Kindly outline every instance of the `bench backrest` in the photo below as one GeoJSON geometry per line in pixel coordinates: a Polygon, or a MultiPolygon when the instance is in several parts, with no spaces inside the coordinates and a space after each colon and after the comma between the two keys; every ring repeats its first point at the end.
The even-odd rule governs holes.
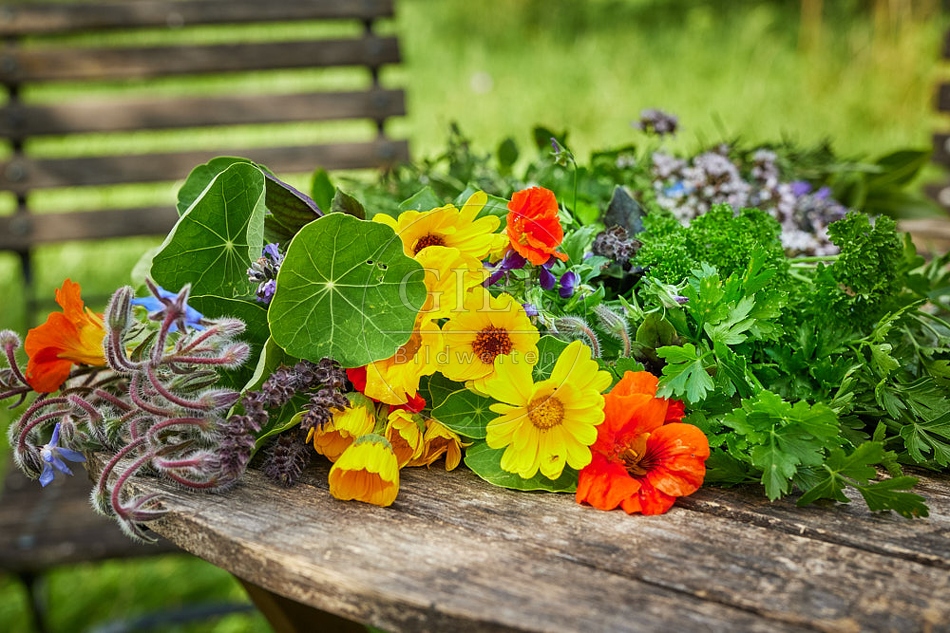
{"type": "MultiPolygon", "coordinates": [[[[950,222],[945,218],[906,219],[900,222],[901,228],[911,233],[919,247],[926,251],[944,253],[950,250],[950,222]]],[[[950,168],[950,133],[939,129],[932,134],[932,161],[945,169],[950,168]]],[[[945,178],[940,181],[927,184],[923,187],[929,197],[946,210],[950,210],[950,183],[945,178]]],[[[950,113],[950,83],[939,82],[936,89],[935,102],[936,110],[941,113],[950,113]]],[[[945,34],[941,53],[944,60],[950,60],[950,29],[945,34]]]]}
{"type": "Polygon", "coordinates": [[[278,175],[310,173],[318,166],[328,170],[378,168],[409,159],[407,142],[386,137],[384,128],[387,118],[406,114],[403,90],[384,89],[379,82],[380,67],[401,61],[397,38],[374,33],[375,21],[393,16],[393,0],[123,0],[118,2],[32,3],[0,5],[0,81],[9,96],[0,109],[0,135],[8,144],[8,154],[0,154],[0,191],[13,198],[0,218],[0,250],[19,253],[27,285],[31,282],[31,251],[40,244],[166,233],[176,219],[174,200],[135,208],[36,209],[35,199],[53,190],[179,181],[194,167],[217,155],[240,155],[267,166],[278,175]],[[257,127],[252,147],[220,140],[216,131],[197,147],[150,145],[121,150],[123,133],[193,131],[197,139],[210,128],[225,131],[254,124],[285,125],[269,144],[270,133],[257,127]],[[315,124],[314,141],[287,132],[286,123],[315,124]],[[71,137],[93,148],[88,154],[69,147],[63,156],[57,142],[71,137]],[[344,68],[343,74],[326,82],[325,73],[344,68]],[[108,147],[116,138],[121,142],[117,151],[108,147]],[[347,120],[331,127],[324,122],[347,120]],[[236,79],[241,89],[228,88],[236,79]]]}

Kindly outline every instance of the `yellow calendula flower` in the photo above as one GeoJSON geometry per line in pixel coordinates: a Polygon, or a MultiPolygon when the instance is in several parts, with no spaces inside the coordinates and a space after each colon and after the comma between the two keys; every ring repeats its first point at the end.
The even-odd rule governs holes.
{"type": "Polygon", "coordinates": [[[468,445],[462,442],[460,436],[434,418],[426,420],[426,429],[424,437],[424,447],[421,455],[409,462],[406,466],[429,466],[445,454],[446,471],[450,471],[454,469],[460,464],[462,456],[462,448],[468,445]]]}
{"type": "Polygon", "coordinates": [[[370,399],[358,393],[352,393],[347,395],[351,406],[341,410],[335,410],[331,421],[319,428],[313,427],[308,433],[307,442],[312,442],[315,449],[318,453],[325,456],[331,461],[335,462],[346,449],[357,439],[373,430],[375,423],[375,410],[374,405],[370,399]]]}
{"type": "Polygon", "coordinates": [[[486,439],[489,448],[505,448],[501,461],[501,468],[529,479],[539,472],[548,479],[558,479],[566,465],[579,470],[590,463],[592,458],[590,447],[597,438],[597,426],[604,421],[604,398],[601,394],[611,383],[610,374],[601,370],[591,356],[591,349],[578,340],[567,346],[558,357],[550,378],[537,383],[533,383],[531,366],[515,357],[497,358],[495,374],[485,382],[485,387],[498,402],[489,407],[500,416],[488,423],[486,439]]]}
{"type": "Polygon", "coordinates": [[[420,377],[433,374],[437,370],[436,357],[442,346],[442,336],[438,325],[420,314],[409,341],[400,347],[392,357],[366,365],[366,386],[364,390],[365,395],[383,403],[396,405],[407,403],[418,391],[420,377]]]}
{"type": "Polygon", "coordinates": [[[390,443],[400,469],[422,454],[424,447],[424,439],[425,425],[421,416],[402,409],[394,409],[389,412],[385,432],[385,437],[390,443]]]}
{"type": "Polygon", "coordinates": [[[328,479],[330,492],[333,497],[342,500],[356,500],[379,506],[388,506],[393,503],[398,493],[399,483],[399,468],[393,448],[386,439],[376,434],[368,434],[361,437],[347,448],[331,468],[328,479]]]}
{"type": "Polygon", "coordinates": [[[466,296],[470,290],[481,285],[490,275],[480,261],[469,255],[462,253],[459,249],[439,246],[432,246],[419,252],[414,258],[422,265],[425,272],[425,283],[427,290],[427,297],[419,315],[429,319],[439,319],[449,317],[461,310],[466,296]]]}
{"type": "Polygon", "coordinates": [[[475,289],[467,296],[463,305],[464,310],[453,315],[442,327],[444,349],[438,355],[439,370],[449,379],[460,382],[474,381],[474,387],[483,392],[482,382],[495,373],[494,358],[517,352],[521,354],[522,361],[532,365],[537,362],[537,344],[540,337],[538,331],[531,323],[524,309],[511,295],[505,294],[494,297],[486,290],[480,287],[475,289]]]}
{"type": "Polygon", "coordinates": [[[388,225],[394,230],[403,242],[405,254],[413,257],[426,248],[432,246],[445,246],[459,249],[463,253],[480,261],[500,248],[499,244],[507,244],[507,235],[495,233],[501,222],[497,216],[488,215],[480,218],[476,217],[487,201],[487,195],[483,192],[475,192],[459,210],[451,204],[424,212],[412,210],[404,212],[396,219],[384,214],[378,214],[373,217],[374,221],[388,225]]]}

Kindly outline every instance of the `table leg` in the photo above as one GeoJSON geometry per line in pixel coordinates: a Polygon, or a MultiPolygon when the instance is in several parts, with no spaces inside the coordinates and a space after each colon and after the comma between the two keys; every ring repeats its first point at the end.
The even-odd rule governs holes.
{"type": "Polygon", "coordinates": [[[345,633],[366,633],[367,628],[358,623],[286,598],[242,579],[238,578],[251,600],[265,617],[276,633],[314,633],[323,631],[345,633]]]}

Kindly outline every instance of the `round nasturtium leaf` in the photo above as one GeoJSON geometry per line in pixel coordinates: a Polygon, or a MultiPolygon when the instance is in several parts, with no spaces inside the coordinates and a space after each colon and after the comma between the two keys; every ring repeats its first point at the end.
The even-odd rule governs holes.
{"type": "Polygon", "coordinates": [[[392,229],[382,224],[360,220],[347,214],[333,213],[305,225],[292,240],[278,274],[276,290],[267,313],[273,340],[291,355],[316,362],[325,357],[333,358],[344,367],[355,367],[390,357],[411,337],[416,317],[426,298],[423,269],[420,264],[405,255],[401,241],[392,229]]]}
{"type": "Polygon", "coordinates": [[[265,178],[259,167],[250,163],[236,162],[217,174],[175,225],[152,260],[150,275],[159,284],[169,291],[176,292],[190,282],[192,294],[237,298],[253,296],[253,285],[248,281],[247,270],[253,260],[259,256],[263,247],[263,226],[265,211],[265,178]]]}

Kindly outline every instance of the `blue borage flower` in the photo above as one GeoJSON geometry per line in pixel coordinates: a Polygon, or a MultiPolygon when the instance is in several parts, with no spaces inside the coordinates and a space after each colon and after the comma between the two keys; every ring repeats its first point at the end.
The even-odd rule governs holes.
{"type": "Polygon", "coordinates": [[[170,292],[159,286],[149,279],[146,279],[146,283],[153,296],[132,299],[131,304],[145,307],[149,312],[148,316],[150,320],[161,322],[170,319],[171,324],[168,330],[169,333],[179,330],[184,331],[188,328],[199,330],[204,330],[202,314],[187,304],[190,288],[187,284],[177,293],[170,292]]]}
{"type": "Polygon", "coordinates": [[[86,462],[85,458],[80,452],[64,447],[59,446],[61,423],[56,423],[50,441],[39,449],[43,462],[43,469],[38,481],[44,487],[53,481],[56,470],[67,475],[74,474],[63,459],[75,462],[86,462]]]}

